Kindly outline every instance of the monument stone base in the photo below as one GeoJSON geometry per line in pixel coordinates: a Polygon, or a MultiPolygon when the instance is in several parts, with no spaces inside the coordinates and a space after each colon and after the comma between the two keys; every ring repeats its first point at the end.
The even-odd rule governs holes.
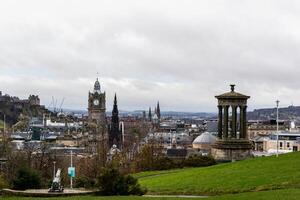
{"type": "Polygon", "coordinates": [[[211,153],[214,159],[219,162],[223,162],[234,161],[243,160],[251,157],[252,156],[251,152],[252,146],[249,140],[241,139],[229,139],[225,140],[217,140],[215,144],[212,147],[211,153]]]}

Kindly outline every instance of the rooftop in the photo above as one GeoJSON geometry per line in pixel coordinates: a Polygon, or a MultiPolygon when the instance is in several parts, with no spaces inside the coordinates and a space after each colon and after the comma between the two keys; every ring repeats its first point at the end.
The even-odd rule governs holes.
{"type": "Polygon", "coordinates": [[[216,96],[214,96],[218,99],[228,99],[235,98],[246,99],[250,98],[250,96],[244,95],[240,93],[238,93],[233,90],[235,90],[235,86],[233,83],[231,86],[230,84],[231,90],[232,91],[216,96]]]}

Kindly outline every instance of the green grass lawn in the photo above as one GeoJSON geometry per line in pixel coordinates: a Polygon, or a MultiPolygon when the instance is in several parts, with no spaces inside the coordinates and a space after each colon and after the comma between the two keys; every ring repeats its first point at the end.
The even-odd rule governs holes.
{"type": "Polygon", "coordinates": [[[148,193],[153,194],[182,194],[205,195],[214,195],[221,194],[238,193],[252,191],[259,191],[283,188],[300,188],[300,152],[281,155],[277,159],[275,156],[269,157],[255,158],[233,163],[221,164],[214,166],[203,168],[192,168],[176,170],[140,173],[135,176],[139,178],[140,184],[148,188],[148,193]]]}
{"type": "MultiPolygon", "coordinates": [[[[207,198],[207,200],[247,200],[251,199],[260,200],[298,200],[300,197],[300,189],[287,189],[283,190],[276,190],[268,191],[252,192],[244,193],[218,196],[207,198]]],[[[190,199],[195,200],[199,200],[203,198],[172,198],[160,197],[156,198],[152,197],[130,197],[132,196],[126,197],[106,197],[84,196],[79,196],[77,197],[54,198],[36,198],[14,197],[0,197],[0,199],[11,200],[33,200],[69,200],[186,200],[190,199]]]]}
{"type": "MultiPolygon", "coordinates": [[[[179,195],[206,195],[213,196],[208,198],[214,200],[222,200],[231,199],[235,200],[258,199],[300,199],[300,152],[281,155],[277,159],[275,156],[271,157],[255,158],[233,163],[229,163],[203,168],[192,168],[163,171],[155,171],[136,174],[134,176],[138,178],[141,185],[148,188],[148,194],[179,195]]],[[[51,199],[66,200],[106,200],[110,199],[137,200],[158,200],[162,199],[169,200],[180,200],[185,198],[163,198],[141,197],[106,197],[84,196],[76,197],[54,198],[34,198],[35,200],[47,200],[51,199]]],[[[12,200],[29,200],[33,198],[11,197],[5,197],[5,199],[12,200]]]]}

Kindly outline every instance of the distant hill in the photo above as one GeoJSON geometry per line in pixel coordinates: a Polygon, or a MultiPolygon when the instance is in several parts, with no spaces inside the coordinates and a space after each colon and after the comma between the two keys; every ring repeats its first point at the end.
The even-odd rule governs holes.
{"type": "MultiPolygon", "coordinates": [[[[214,118],[217,116],[216,113],[200,112],[187,112],[169,111],[161,111],[161,115],[165,117],[169,117],[186,118],[200,118],[205,119],[210,118],[214,118]]],[[[137,110],[133,111],[119,110],[119,115],[122,116],[137,116],[142,117],[143,113],[144,110],[137,110]]],[[[87,110],[78,110],[74,109],[62,108],[63,112],[77,114],[81,114],[86,115],[88,114],[87,110]]],[[[111,116],[111,111],[108,111],[106,112],[107,116],[111,116]]],[[[148,118],[148,111],[146,111],[146,115],[148,118]]],[[[49,108],[48,109],[52,111],[54,110],[50,108],[49,108]]]]}
{"type": "MultiPolygon", "coordinates": [[[[200,118],[204,119],[215,118],[217,117],[217,113],[201,112],[189,112],[167,111],[163,111],[162,110],[161,115],[165,117],[186,118],[200,118]]],[[[263,108],[261,109],[256,109],[247,113],[248,114],[247,116],[248,120],[265,120],[276,119],[276,108],[263,108]]],[[[300,106],[290,106],[283,108],[279,108],[279,119],[282,120],[295,120],[300,122],[300,106]]],[[[120,110],[119,112],[120,116],[142,116],[143,110],[128,111],[124,110],[120,110]]],[[[64,108],[63,110],[64,112],[87,115],[87,110],[82,110],[68,109],[64,108]]],[[[107,116],[111,116],[111,111],[107,111],[107,116]]],[[[148,116],[148,111],[146,111],[146,116],[148,116]]]]}
{"type": "MultiPolygon", "coordinates": [[[[256,109],[253,111],[248,113],[247,118],[248,116],[248,120],[263,120],[276,119],[276,108],[266,108],[262,109],[256,109]]],[[[280,108],[279,109],[279,119],[282,120],[293,120],[300,121],[300,106],[288,106],[290,107],[280,108]]]]}

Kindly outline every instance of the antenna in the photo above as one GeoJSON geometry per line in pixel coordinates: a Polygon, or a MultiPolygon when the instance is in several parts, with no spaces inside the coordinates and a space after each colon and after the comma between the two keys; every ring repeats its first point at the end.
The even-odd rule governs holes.
{"type": "Polygon", "coordinates": [[[55,105],[54,96],[52,96],[52,103],[51,103],[53,106],[53,112],[55,112],[55,105]]]}
{"type": "Polygon", "coordinates": [[[55,99],[54,112],[56,112],[57,104],[58,100],[56,99],[55,99]]]}
{"type": "Polygon", "coordinates": [[[59,110],[62,114],[62,106],[65,100],[65,96],[62,100],[61,104],[60,105],[59,110]]]}
{"type": "Polygon", "coordinates": [[[98,81],[99,77],[99,72],[97,72],[97,78],[96,78],[98,81]]]}
{"type": "Polygon", "coordinates": [[[51,106],[52,106],[53,102],[52,100],[48,106],[49,110],[51,106]]]}

